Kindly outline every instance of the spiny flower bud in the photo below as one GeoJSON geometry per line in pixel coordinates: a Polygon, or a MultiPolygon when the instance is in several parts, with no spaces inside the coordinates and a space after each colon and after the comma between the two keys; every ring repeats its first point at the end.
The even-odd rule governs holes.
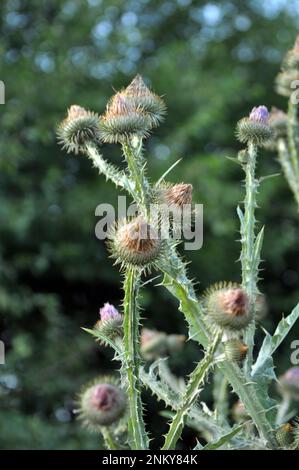
{"type": "Polygon", "coordinates": [[[146,113],[149,118],[151,123],[151,127],[157,127],[163,119],[166,112],[166,107],[164,101],[157,95],[150,90],[145,84],[141,75],[137,75],[128,86],[124,91],[125,95],[129,97],[135,107],[140,108],[146,113]]]}
{"type": "Polygon", "coordinates": [[[265,106],[259,106],[253,108],[249,116],[240,120],[237,124],[237,130],[236,134],[239,141],[243,143],[247,143],[251,142],[257,145],[262,145],[272,138],[272,130],[269,124],[269,112],[265,106]]]}
{"type": "Polygon", "coordinates": [[[284,424],[278,428],[275,435],[278,445],[283,448],[288,447],[293,443],[294,439],[293,432],[293,428],[291,424],[289,423],[285,423],[287,424],[284,424]]]}
{"type": "Polygon", "coordinates": [[[299,76],[299,71],[295,70],[286,70],[288,71],[283,71],[278,74],[275,81],[277,93],[283,96],[289,97],[294,91],[296,88],[296,81],[298,84],[299,76]]]}
{"type": "Polygon", "coordinates": [[[293,367],[289,369],[280,377],[280,384],[282,388],[282,392],[283,391],[287,393],[295,400],[299,400],[299,367],[293,367]]]}
{"type": "Polygon", "coordinates": [[[140,137],[146,137],[149,135],[150,121],[148,117],[141,108],[136,108],[123,92],[119,92],[114,95],[108,103],[105,115],[101,117],[100,124],[101,140],[106,143],[121,143],[133,135],[137,135],[140,137]]]}
{"type": "Polygon", "coordinates": [[[85,149],[85,145],[89,142],[95,142],[99,141],[99,116],[92,112],[88,111],[77,105],[73,105],[69,108],[67,117],[64,119],[58,127],[57,134],[59,143],[69,152],[73,152],[77,154],[85,149]]]}
{"type": "Polygon", "coordinates": [[[243,329],[252,321],[252,315],[249,303],[249,299],[243,288],[237,285],[221,283],[215,286],[208,291],[205,296],[207,313],[212,323],[215,323],[218,327],[235,331],[243,329]]]}
{"type": "Polygon", "coordinates": [[[172,205],[178,206],[179,208],[183,208],[183,206],[192,203],[192,192],[193,188],[192,184],[179,183],[174,185],[167,185],[163,190],[162,188],[163,193],[163,197],[167,204],[172,205]]]}
{"type": "Polygon", "coordinates": [[[126,398],[124,393],[114,381],[114,379],[100,378],[85,388],[80,397],[80,403],[79,416],[85,426],[92,430],[98,431],[103,426],[109,426],[118,422],[120,418],[124,415],[126,408],[126,398]]]}
{"type": "Polygon", "coordinates": [[[94,328],[104,336],[108,338],[112,339],[118,336],[121,336],[123,331],[123,317],[117,310],[114,306],[106,302],[99,312],[100,314],[100,320],[98,320],[94,327],[94,328]]]}
{"type": "Polygon", "coordinates": [[[114,234],[113,240],[109,244],[109,246],[112,256],[124,265],[128,265],[145,267],[153,263],[158,258],[162,251],[163,244],[156,231],[149,223],[140,217],[138,217],[130,221],[119,225],[114,234]]]}
{"type": "Polygon", "coordinates": [[[224,343],[224,349],[226,357],[228,360],[233,362],[240,363],[244,360],[247,354],[248,350],[248,346],[238,339],[230,339],[224,343]]]}

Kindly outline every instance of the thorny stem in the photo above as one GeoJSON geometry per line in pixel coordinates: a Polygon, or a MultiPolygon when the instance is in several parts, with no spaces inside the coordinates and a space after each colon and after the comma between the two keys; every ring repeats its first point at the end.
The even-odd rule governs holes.
{"type": "MultiPolygon", "coordinates": [[[[163,285],[179,300],[179,308],[184,315],[189,326],[189,332],[190,338],[194,339],[208,349],[211,339],[205,324],[204,315],[201,305],[196,297],[193,286],[192,281],[188,279],[185,265],[171,244],[169,244],[166,257],[168,263],[159,267],[164,274],[164,278],[163,285]]],[[[272,429],[267,419],[265,410],[256,395],[253,384],[249,394],[246,377],[236,371],[232,364],[226,360],[218,365],[231,384],[252,417],[261,437],[267,442],[270,447],[275,447],[272,429]]],[[[140,449],[148,445],[147,438],[144,439],[144,425],[140,420],[142,413],[142,407],[138,379],[137,375],[132,374],[132,369],[130,369],[130,406],[132,414],[130,419],[129,428],[131,434],[136,432],[141,443],[140,449]],[[133,407],[133,403],[138,404],[138,409],[133,407]],[[134,384],[138,384],[138,390],[134,389],[134,384]],[[133,425],[134,418],[132,416],[136,416],[136,420],[133,425]]],[[[134,153],[130,145],[123,146],[129,166],[129,161],[131,166],[130,172],[133,179],[134,177],[134,195],[138,187],[139,194],[133,197],[138,204],[145,202],[145,192],[149,184],[143,175],[144,187],[142,187],[139,173],[140,169],[133,161],[134,153]],[[143,192],[142,196],[139,195],[143,192]]],[[[131,347],[129,329],[126,327],[125,338],[125,358],[135,357],[131,347]]],[[[125,315],[128,323],[134,309],[128,306],[135,300],[133,294],[130,301],[128,296],[127,314],[125,315]]],[[[127,292],[130,282],[127,272],[126,278],[127,292]]],[[[132,365],[131,359],[129,364],[132,365]]]]}
{"type": "Polygon", "coordinates": [[[288,125],[287,123],[288,142],[290,151],[291,161],[294,174],[297,181],[299,176],[298,157],[297,150],[298,130],[297,107],[298,106],[292,103],[292,95],[289,100],[288,107],[288,125]]]}
{"type": "Polygon", "coordinates": [[[109,429],[106,427],[102,427],[101,432],[104,439],[105,444],[108,450],[120,450],[119,446],[117,444],[113,438],[111,433],[109,429]]]}
{"type": "Polygon", "coordinates": [[[135,192],[136,192],[136,201],[140,210],[145,210],[146,216],[149,211],[149,197],[148,199],[149,186],[147,181],[144,175],[144,163],[142,157],[142,140],[138,139],[136,135],[130,140],[128,140],[122,144],[123,151],[129,170],[131,179],[133,183],[135,192]]]}
{"type": "Polygon", "coordinates": [[[214,401],[214,408],[217,415],[218,420],[222,423],[227,424],[228,408],[229,408],[228,399],[228,381],[221,371],[217,368],[214,373],[213,395],[214,401]]]}
{"type": "Polygon", "coordinates": [[[181,435],[186,419],[188,411],[195,402],[198,396],[200,389],[200,387],[203,383],[214,360],[214,354],[220,341],[221,335],[218,335],[208,349],[203,359],[198,364],[191,374],[184,394],[180,405],[174,416],[170,425],[169,430],[165,438],[165,441],[162,450],[166,450],[175,449],[176,444],[181,435]]]}
{"type": "Polygon", "coordinates": [[[282,138],[280,138],[277,143],[278,159],[280,163],[286,179],[294,196],[299,211],[299,176],[297,176],[293,170],[293,168],[288,148],[286,141],[282,138]]]}
{"type": "Polygon", "coordinates": [[[124,301],[124,359],[123,363],[127,377],[127,382],[129,409],[129,418],[128,429],[131,448],[137,450],[147,449],[149,445],[142,414],[143,414],[141,396],[141,389],[139,369],[140,363],[139,340],[139,321],[138,294],[140,282],[140,272],[135,268],[127,268],[124,284],[124,290],[125,294],[124,301]]]}
{"type": "MultiPolygon", "coordinates": [[[[242,247],[241,252],[242,280],[242,284],[248,295],[250,304],[250,308],[255,316],[255,305],[256,295],[258,291],[257,286],[257,279],[258,275],[254,266],[255,237],[255,210],[257,206],[256,202],[256,198],[259,182],[255,179],[255,174],[257,154],[257,146],[251,142],[248,145],[248,160],[244,167],[245,175],[245,189],[244,212],[244,219],[241,223],[241,241],[242,247]]],[[[249,375],[253,360],[253,353],[255,329],[255,318],[248,327],[244,335],[244,340],[248,347],[248,351],[244,365],[245,369],[249,375]]]]}

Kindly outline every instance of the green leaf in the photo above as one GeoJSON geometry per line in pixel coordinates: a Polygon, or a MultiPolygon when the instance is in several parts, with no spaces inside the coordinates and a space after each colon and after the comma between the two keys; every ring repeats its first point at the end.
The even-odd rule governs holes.
{"type": "Polygon", "coordinates": [[[236,427],[235,427],[230,431],[222,436],[221,437],[221,438],[216,441],[211,442],[205,445],[201,450],[214,450],[219,448],[230,441],[234,436],[240,432],[246,423],[242,423],[242,424],[236,427]]]}

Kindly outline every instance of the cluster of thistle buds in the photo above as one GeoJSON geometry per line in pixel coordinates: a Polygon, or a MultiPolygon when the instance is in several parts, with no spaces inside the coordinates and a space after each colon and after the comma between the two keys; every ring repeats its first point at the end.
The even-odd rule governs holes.
{"type": "Polygon", "coordinates": [[[158,125],[163,119],[166,112],[166,107],[163,100],[146,86],[141,76],[137,75],[133,80],[128,87],[115,94],[108,103],[104,114],[100,116],[81,107],[76,105],[71,106],[69,110],[66,119],[58,126],[58,138],[60,142],[67,151],[77,153],[85,151],[85,145],[91,142],[104,143],[123,143],[132,136],[137,136],[141,138],[148,137],[152,129],[158,125]]]}

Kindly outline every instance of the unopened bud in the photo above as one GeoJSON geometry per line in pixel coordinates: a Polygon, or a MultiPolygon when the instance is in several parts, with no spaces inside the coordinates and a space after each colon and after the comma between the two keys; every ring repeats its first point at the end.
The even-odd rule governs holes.
{"type": "Polygon", "coordinates": [[[253,143],[257,145],[262,145],[272,138],[272,130],[269,124],[269,112],[265,106],[259,106],[253,108],[249,116],[240,120],[237,125],[237,129],[236,133],[238,138],[240,142],[245,143],[253,143]]]}
{"type": "Polygon", "coordinates": [[[126,408],[126,398],[124,392],[112,381],[108,381],[99,379],[85,389],[81,395],[80,400],[80,417],[83,421],[84,425],[93,430],[98,430],[102,426],[109,426],[117,422],[124,415],[126,408]]]}
{"type": "Polygon", "coordinates": [[[129,98],[128,99],[124,92],[119,92],[112,97],[107,106],[106,113],[101,117],[100,126],[101,140],[106,143],[121,143],[134,135],[138,135],[140,137],[146,137],[149,135],[150,121],[147,115],[143,112],[141,108],[136,108],[129,98]]]}
{"type": "Polygon", "coordinates": [[[223,329],[236,330],[244,329],[252,321],[252,315],[249,303],[249,299],[243,288],[237,285],[224,283],[215,286],[208,291],[205,297],[206,299],[206,304],[207,312],[212,323],[214,323],[219,327],[223,329]]]}
{"type": "Polygon", "coordinates": [[[279,427],[276,432],[276,435],[275,435],[278,445],[282,448],[288,447],[294,442],[293,429],[292,425],[290,423],[286,423],[279,427]]]}
{"type": "Polygon", "coordinates": [[[122,336],[123,330],[123,317],[117,310],[114,306],[106,302],[104,306],[100,310],[100,320],[98,320],[94,327],[97,331],[101,333],[102,336],[112,339],[118,336],[122,336]]]}
{"type": "Polygon", "coordinates": [[[237,339],[230,339],[224,343],[224,349],[226,357],[229,361],[235,362],[239,364],[244,360],[247,354],[248,350],[248,346],[241,341],[237,339]]]}
{"type": "Polygon", "coordinates": [[[157,95],[150,90],[145,84],[141,75],[137,75],[128,86],[124,91],[124,94],[130,99],[133,104],[135,108],[140,108],[148,117],[150,121],[152,127],[158,126],[163,119],[166,112],[166,107],[164,101],[157,95]]]}
{"type": "Polygon", "coordinates": [[[90,142],[99,142],[99,116],[92,112],[88,111],[77,105],[73,105],[69,108],[67,117],[64,119],[58,127],[57,134],[59,143],[69,152],[78,153],[85,150],[85,145],[90,142]]]}
{"type": "Polygon", "coordinates": [[[140,217],[137,217],[131,221],[121,224],[116,230],[112,241],[109,246],[112,256],[125,265],[140,266],[147,266],[153,263],[158,258],[162,251],[163,244],[156,231],[153,227],[140,217]]]}

